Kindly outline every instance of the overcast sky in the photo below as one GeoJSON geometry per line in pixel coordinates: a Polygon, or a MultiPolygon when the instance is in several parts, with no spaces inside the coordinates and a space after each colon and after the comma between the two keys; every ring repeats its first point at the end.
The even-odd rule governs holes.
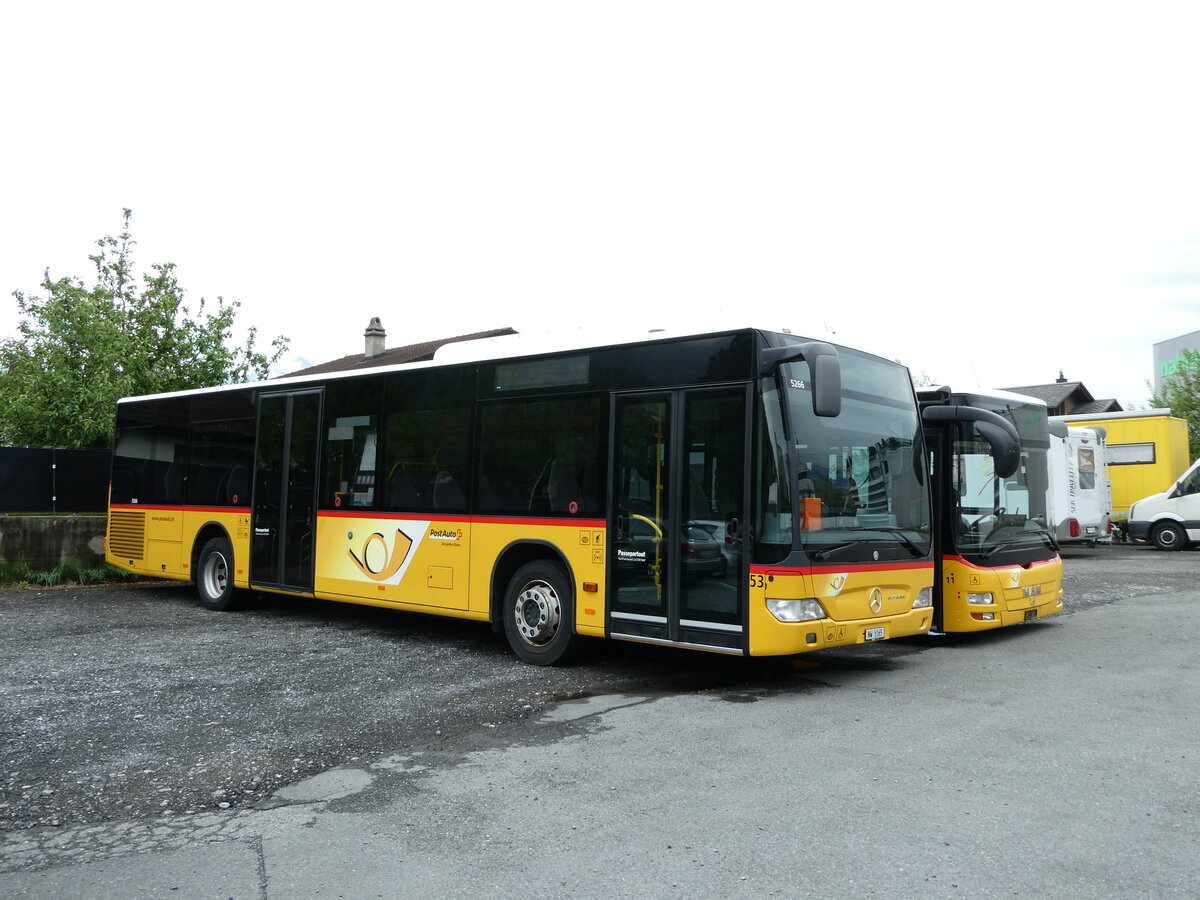
{"type": "Polygon", "coordinates": [[[1059,373],[1127,406],[1146,406],[1154,343],[1200,329],[1200,69],[1194,4],[972,3],[539,2],[253,3],[42,2],[0,10],[0,186],[0,336],[16,329],[14,290],[36,291],[43,273],[88,276],[95,239],[120,232],[122,208],[130,207],[139,268],[171,260],[191,299],[240,299],[240,323],[291,338],[290,368],[361,352],[370,317],[381,317],[391,346],[496,327],[647,331],[719,323],[778,328],[864,347],[954,387],[997,387],[1052,382],[1059,373]]]}

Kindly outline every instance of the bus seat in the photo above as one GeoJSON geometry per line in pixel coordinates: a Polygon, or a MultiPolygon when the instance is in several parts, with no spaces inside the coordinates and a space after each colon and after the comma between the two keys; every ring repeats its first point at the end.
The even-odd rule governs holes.
{"type": "Polygon", "coordinates": [[[433,485],[432,496],[434,509],[463,509],[466,504],[466,498],[453,476],[450,472],[444,470],[438,472],[433,485]]]}
{"type": "Polygon", "coordinates": [[[407,473],[401,472],[394,477],[389,485],[388,500],[389,507],[402,509],[421,508],[421,496],[415,482],[407,473]]]}
{"type": "Polygon", "coordinates": [[[511,484],[504,484],[494,485],[485,481],[481,481],[479,489],[479,509],[493,512],[517,512],[528,508],[524,491],[520,488],[511,484]]]}

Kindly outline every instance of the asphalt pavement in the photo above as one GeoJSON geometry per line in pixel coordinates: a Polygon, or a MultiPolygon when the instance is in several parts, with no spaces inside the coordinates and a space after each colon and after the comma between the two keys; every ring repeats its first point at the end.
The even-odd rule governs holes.
{"type": "Polygon", "coordinates": [[[756,897],[879,896],[1192,897],[1200,877],[1198,857],[1200,688],[1193,649],[1200,634],[1200,552],[1162,553],[1142,546],[1066,551],[1066,613],[1050,619],[980,636],[910,639],[777,661],[736,659],[601,641],[574,667],[547,669],[521,665],[487,626],[348,606],[263,597],[242,613],[202,611],[186,587],[170,584],[0,593],[0,897],[756,897]]]}

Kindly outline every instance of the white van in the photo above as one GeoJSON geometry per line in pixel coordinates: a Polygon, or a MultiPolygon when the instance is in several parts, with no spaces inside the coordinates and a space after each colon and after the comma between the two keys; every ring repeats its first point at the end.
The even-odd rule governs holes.
{"type": "Polygon", "coordinates": [[[1198,460],[1166,490],[1149,496],[1134,503],[1129,510],[1128,531],[1131,540],[1137,543],[1150,542],[1163,551],[1182,549],[1192,542],[1200,542],[1200,460],[1198,460]]]}
{"type": "Polygon", "coordinates": [[[1047,503],[1047,525],[1059,544],[1085,544],[1090,546],[1111,540],[1111,495],[1106,462],[1106,435],[1103,427],[1069,427],[1055,417],[1050,423],[1050,446],[1048,456],[1049,481],[1047,503]]]}

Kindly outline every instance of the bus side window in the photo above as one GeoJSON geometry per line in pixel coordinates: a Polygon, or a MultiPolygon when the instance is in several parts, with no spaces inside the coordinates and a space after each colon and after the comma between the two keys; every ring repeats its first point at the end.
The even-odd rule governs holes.
{"type": "Polygon", "coordinates": [[[529,512],[553,515],[596,514],[603,508],[604,477],[597,461],[603,458],[606,426],[602,412],[604,400],[598,396],[584,397],[575,396],[545,400],[506,400],[487,403],[481,407],[479,462],[479,511],[503,514],[529,512]]]}
{"type": "Polygon", "coordinates": [[[466,512],[469,488],[469,462],[471,451],[471,427],[474,371],[465,369],[452,374],[420,372],[398,373],[387,376],[384,398],[385,406],[380,462],[377,466],[382,504],[389,510],[415,512],[466,512]]]}

